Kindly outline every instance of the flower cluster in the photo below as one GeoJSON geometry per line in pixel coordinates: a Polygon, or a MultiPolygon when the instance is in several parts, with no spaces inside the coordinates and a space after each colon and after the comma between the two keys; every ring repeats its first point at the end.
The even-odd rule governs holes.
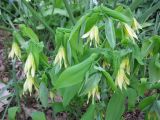
{"type": "Polygon", "coordinates": [[[34,57],[32,53],[31,52],[28,56],[28,57],[26,61],[24,69],[24,73],[26,74],[26,78],[27,77],[23,87],[24,88],[23,90],[24,94],[26,91],[29,91],[31,95],[32,89],[33,84],[34,86],[34,79],[36,70],[36,66],[34,57]]]}

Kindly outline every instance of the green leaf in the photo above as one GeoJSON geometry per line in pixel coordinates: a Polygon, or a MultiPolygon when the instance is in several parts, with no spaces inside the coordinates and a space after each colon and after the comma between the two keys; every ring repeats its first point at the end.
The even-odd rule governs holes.
{"type": "Polygon", "coordinates": [[[156,67],[160,68],[160,63],[159,60],[160,62],[159,57],[160,57],[159,53],[156,55],[155,62],[156,67]]]}
{"type": "MultiPolygon", "coordinates": [[[[85,21],[86,25],[85,28],[85,32],[88,32],[98,21],[102,19],[102,16],[97,12],[93,13],[95,12],[91,12],[91,15],[88,15],[85,21]]],[[[94,10],[93,9],[93,11],[94,11],[94,10]]]]}
{"type": "Polygon", "coordinates": [[[79,34],[82,23],[85,21],[86,16],[82,16],[84,17],[81,17],[80,21],[79,19],[78,21],[74,27],[73,28],[70,35],[69,40],[70,45],[72,50],[72,54],[75,59],[77,59],[77,52],[81,53],[82,46],[81,44],[80,46],[78,41],[80,37],[79,34]]]}
{"type": "Polygon", "coordinates": [[[140,21],[140,23],[142,23],[146,21],[156,10],[160,8],[160,1],[153,6],[149,8],[141,15],[139,19],[140,21]]]}
{"type": "Polygon", "coordinates": [[[8,110],[8,119],[11,120],[16,120],[16,113],[18,112],[19,108],[20,107],[15,107],[17,106],[13,107],[10,107],[8,110]]]}
{"type": "Polygon", "coordinates": [[[113,95],[110,100],[107,107],[106,116],[106,120],[120,120],[125,109],[125,95],[121,92],[123,91],[117,90],[113,95]]]}
{"type": "Polygon", "coordinates": [[[54,102],[52,105],[53,111],[54,109],[55,114],[59,112],[61,112],[65,110],[65,108],[64,108],[62,103],[60,102],[54,102]]]}
{"type": "Polygon", "coordinates": [[[44,82],[41,82],[39,89],[39,94],[40,100],[43,106],[46,107],[48,106],[48,89],[45,84],[44,82]]]}
{"type": "Polygon", "coordinates": [[[102,71],[104,75],[106,78],[107,83],[112,89],[114,92],[116,90],[116,86],[112,77],[107,71],[102,71]]]}
{"type": "Polygon", "coordinates": [[[40,65],[44,67],[49,67],[50,66],[48,62],[48,58],[44,53],[40,53],[40,57],[39,60],[41,64],[40,65]]]}
{"type": "Polygon", "coordinates": [[[132,88],[128,88],[127,91],[128,100],[128,104],[129,110],[130,110],[135,107],[136,100],[138,96],[136,90],[132,88]]]}
{"type": "Polygon", "coordinates": [[[72,86],[63,88],[62,89],[61,87],[60,92],[63,98],[63,105],[66,106],[67,106],[72,99],[78,92],[80,88],[81,84],[79,83],[72,86]]]}
{"type": "Polygon", "coordinates": [[[83,81],[85,74],[89,69],[92,64],[97,57],[97,54],[92,54],[91,56],[82,62],[76,65],[69,67],[64,71],[62,73],[57,81],[55,81],[55,87],[58,88],[62,88],[71,86],[79,83],[83,81]]]}
{"type": "Polygon", "coordinates": [[[35,120],[46,120],[45,114],[42,112],[36,111],[38,112],[33,112],[31,115],[32,119],[35,120]]]}
{"type": "Polygon", "coordinates": [[[139,96],[144,96],[145,92],[149,89],[148,83],[146,78],[141,78],[141,83],[139,83],[137,89],[139,96]]]}
{"type": "Polygon", "coordinates": [[[84,115],[82,117],[80,120],[94,120],[95,109],[96,105],[95,104],[91,104],[84,115]]]}
{"type": "Polygon", "coordinates": [[[155,62],[156,64],[156,58],[158,54],[154,56],[153,57],[150,61],[149,66],[149,80],[153,82],[155,82],[159,80],[160,76],[160,68],[156,66],[155,62]]]}
{"type": "Polygon", "coordinates": [[[156,96],[151,96],[144,98],[139,104],[139,106],[138,104],[139,109],[143,110],[143,109],[152,104],[154,104],[152,103],[156,100],[156,96]]]}
{"type": "Polygon", "coordinates": [[[136,44],[131,44],[130,46],[132,49],[133,53],[133,57],[137,60],[140,65],[144,65],[143,58],[142,54],[141,56],[141,51],[138,45],[136,44]]]}
{"type": "Polygon", "coordinates": [[[153,46],[153,41],[147,40],[143,42],[142,45],[141,51],[141,55],[144,57],[148,56],[152,50],[153,46]]]}
{"type": "Polygon", "coordinates": [[[130,7],[133,12],[140,4],[144,2],[144,0],[133,0],[130,6],[130,7]]]}
{"type": "Polygon", "coordinates": [[[38,42],[39,41],[38,36],[34,33],[32,29],[23,24],[21,24],[20,27],[21,33],[22,31],[23,36],[27,37],[34,41],[38,42]]]}
{"type": "Polygon", "coordinates": [[[92,89],[96,87],[101,79],[101,74],[97,73],[94,74],[87,79],[86,80],[84,85],[81,91],[82,91],[80,95],[82,95],[86,94],[92,90],[92,89]]]}
{"type": "Polygon", "coordinates": [[[112,49],[114,49],[116,45],[116,40],[115,33],[114,24],[112,20],[113,19],[108,18],[105,22],[105,34],[109,44],[112,49]]]}
{"type": "Polygon", "coordinates": [[[22,47],[25,41],[22,36],[21,36],[19,32],[15,31],[14,30],[13,35],[14,40],[21,44],[22,47]]]}
{"type": "Polygon", "coordinates": [[[112,77],[107,71],[104,71],[106,70],[101,67],[96,67],[94,68],[102,72],[103,74],[106,78],[107,83],[109,86],[110,87],[111,87],[114,92],[116,90],[116,86],[112,77]]]}
{"type": "Polygon", "coordinates": [[[58,49],[62,44],[65,48],[67,46],[67,42],[69,38],[70,30],[71,29],[61,28],[57,28],[56,30],[55,39],[56,45],[56,49],[58,49]]]}
{"type": "Polygon", "coordinates": [[[120,21],[127,23],[129,23],[133,20],[132,19],[122,13],[115,10],[113,10],[109,8],[102,6],[100,6],[102,11],[104,12],[102,13],[108,15],[106,16],[111,16],[112,18],[117,19],[120,21]]]}
{"type": "Polygon", "coordinates": [[[43,42],[38,43],[40,42],[31,41],[30,39],[29,44],[29,48],[28,46],[27,51],[28,53],[32,52],[33,55],[35,60],[36,65],[37,69],[39,65],[39,59],[40,55],[39,57],[40,54],[43,50],[44,45],[43,42]]]}
{"type": "Polygon", "coordinates": [[[155,105],[155,110],[157,114],[157,115],[159,118],[160,120],[160,100],[157,100],[154,105],[155,105]]]}
{"type": "Polygon", "coordinates": [[[44,15],[42,16],[46,16],[45,17],[49,15],[53,15],[51,14],[56,15],[57,15],[57,14],[62,16],[69,17],[69,16],[66,10],[58,8],[52,8],[54,7],[51,5],[49,6],[48,6],[46,10],[44,10],[42,14],[44,15]],[[54,9],[54,11],[52,10],[54,9]]]}

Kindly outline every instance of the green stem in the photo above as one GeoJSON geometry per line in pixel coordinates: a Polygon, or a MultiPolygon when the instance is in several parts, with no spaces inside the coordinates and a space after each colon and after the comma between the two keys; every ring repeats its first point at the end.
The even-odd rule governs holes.
{"type": "Polygon", "coordinates": [[[29,5],[25,0],[22,0],[22,1],[27,8],[31,11],[32,15],[44,25],[48,30],[49,31],[51,32],[53,36],[55,35],[54,31],[52,29],[47,23],[48,22],[45,22],[43,18],[29,5]]]}
{"type": "Polygon", "coordinates": [[[69,15],[71,20],[73,24],[75,24],[75,20],[71,10],[67,0],[63,0],[64,3],[69,15]]]}
{"type": "Polygon", "coordinates": [[[13,32],[13,30],[4,26],[0,26],[0,29],[5,31],[12,32],[13,32]]]}
{"type": "Polygon", "coordinates": [[[15,83],[15,91],[16,99],[18,103],[19,108],[20,107],[20,103],[19,92],[18,86],[16,78],[16,68],[15,67],[16,63],[16,59],[14,59],[12,63],[12,71],[13,79],[13,83],[15,83]]]}

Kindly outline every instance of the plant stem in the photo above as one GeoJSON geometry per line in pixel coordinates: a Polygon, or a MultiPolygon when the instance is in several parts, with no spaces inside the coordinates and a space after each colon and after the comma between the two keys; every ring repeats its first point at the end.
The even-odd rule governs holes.
{"type": "Polygon", "coordinates": [[[0,29],[5,31],[12,32],[13,32],[13,30],[4,26],[0,26],[0,29]]]}
{"type": "Polygon", "coordinates": [[[19,108],[20,106],[20,100],[19,95],[19,91],[16,78],[16,67],[15,69],[16,63],[16,59],[14,59],[12,63],[12,73],[13,79],[13,83],[15,83],[14,88],[15,86],[15,91],[16,99],[18,103],[19,108]]]}
{"type": "Polygon", "coordinates": [[[72,13],[69,5],[67,0],[63,0],[64,3],[69,15],[71,20],[74,25],[75,23],[75,19],[72,13]]]}

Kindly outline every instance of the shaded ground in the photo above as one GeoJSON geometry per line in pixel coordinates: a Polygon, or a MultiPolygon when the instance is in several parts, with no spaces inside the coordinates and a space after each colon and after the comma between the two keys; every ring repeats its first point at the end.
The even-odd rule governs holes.
{"type": "Polygon", "coordinates": [[[0,80],[1,80],[6,83],[8,80],[9,74],[8,69],[9,61],[7,60],[7,56],[8,46],[9,42],[8,42],[11,38],[10,39],[10,34],[8,32],[0,30],[0,80]]]}

